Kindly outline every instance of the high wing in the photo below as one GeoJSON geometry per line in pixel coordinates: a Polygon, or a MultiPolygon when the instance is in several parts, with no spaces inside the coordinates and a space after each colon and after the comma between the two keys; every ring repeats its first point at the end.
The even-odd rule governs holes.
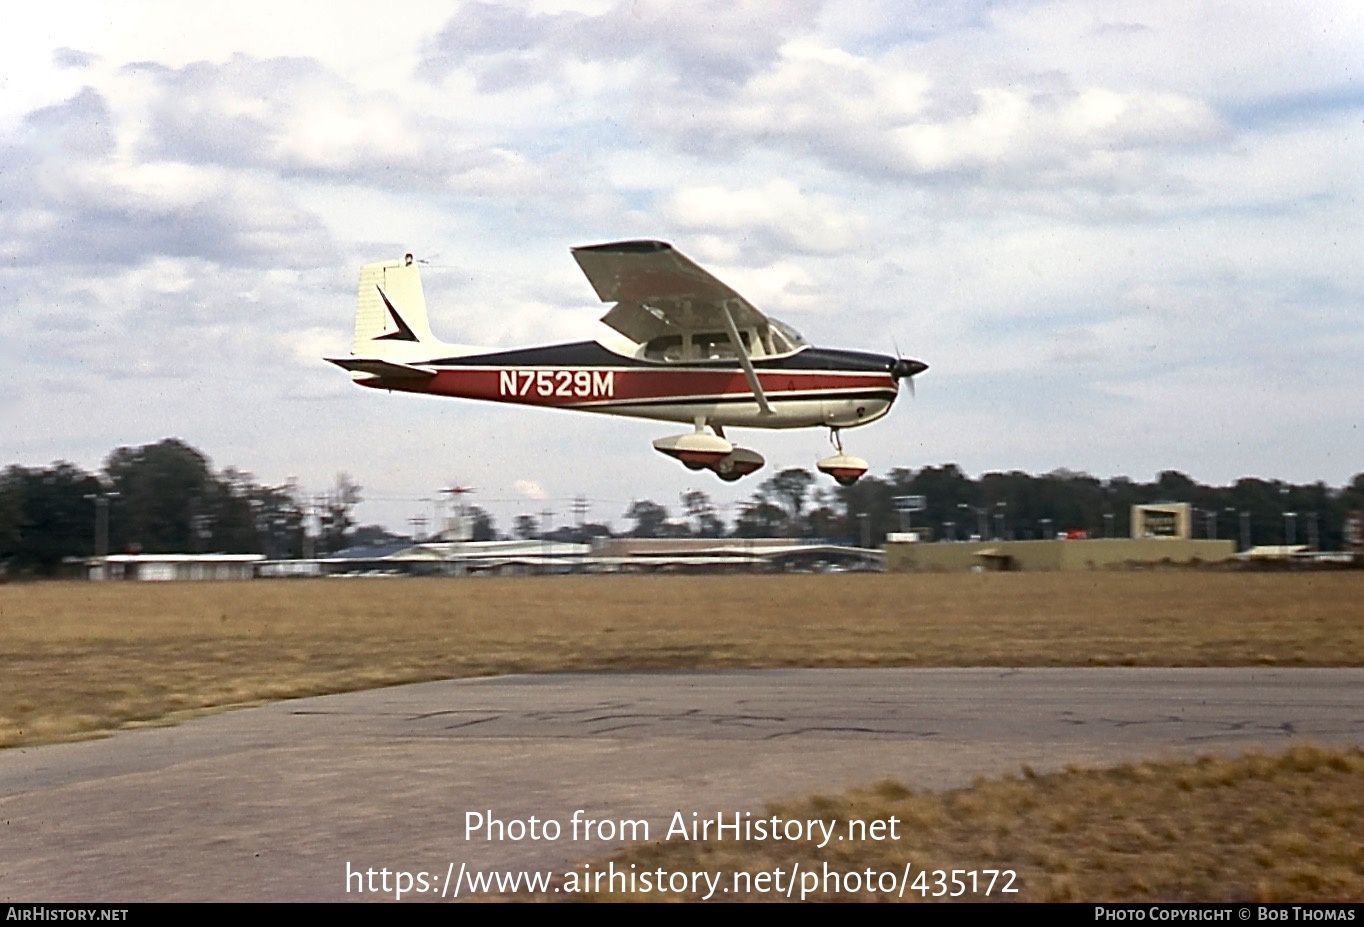
{"type": "Polygon", "coordinates": [[[738,329],[753,329],[762,337],[768,333],[770,321],[739,294],[666,243],[646,239],[575,248],[571,251],[602,302],[617,302],[601,321],[639,344],[676,331],[719,331],[727,334],[762,414],[774,416],[738,329]]]}
{"type": "Polygon", "coordinates": [[[680,331],[727,332],[726,310],[737,328],[767,330],[770,321],[743,297],[665,242],[644,240],[619,242],[574,248],[572,254],[602,301],[617,303],[602,319],[603,323],[639,344],[656,337],[680,331]]]}

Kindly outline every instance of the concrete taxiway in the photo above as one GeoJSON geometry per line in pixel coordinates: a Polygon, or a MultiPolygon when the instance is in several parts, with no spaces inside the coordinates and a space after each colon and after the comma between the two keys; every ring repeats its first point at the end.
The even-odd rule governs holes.
{"type": "Polygon", "coordinates": [[[947,788],[1028,765],[1040,771],[1148,757],[1283,748],[1298,743],[1364,746],[1364,669],[862,669],[680,672],[525,676],[438,682],[287,702],[206,717],[174,727],[126,731],[95,741],[0,751],[0,896],[9,901],[286,900],[371,900],[346,873],[371,869],[446,874],[451,866],[485,871],[563,868],[621,843],[607,832],[623,820],[645,820],[659,839],[675,812],[703,817],[762,808],[764,801],[892,778],[914,788],[947,788]],[[598,824],[575,840],[570,831],[576,810],[598,824]],[[544,836],[551,820],[559,827],[557,840],[544,836]],[[539,840],[530,835],[530,818],[541,823],[539,840]]]}

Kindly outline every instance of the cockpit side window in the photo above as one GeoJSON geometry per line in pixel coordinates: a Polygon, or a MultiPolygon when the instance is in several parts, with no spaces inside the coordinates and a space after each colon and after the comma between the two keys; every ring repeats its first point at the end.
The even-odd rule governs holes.
{"type": "Polygon", "coordinates": [[[674,362],[683,360],[683,339],[681,335],[662,335],[649,340],[645,345],[644,357],[653,360],[674,362]]]}
{"type": "MultiPolygon", "coordinates": [[[[730,359],[736,358],[737,354],[728,334],[724,332],[707,332],[693,335],[693,342],[695,346],[697,359],[705,360],[730,359]]],[[[740,340],[744,346],[745,351],[752,350],[747,330],[740,333],[740,340]]]]}
{"type": "MultiPolygon", "coordinates": [[[[660,335],[648,340],[637,355],[649,360],[671,363],[690,361],[733,360],[738,357],[727,331],[707,331],[660,335]]],[[[808,345],[805,339],[791,327],[775,320],[769,320],[770,324],[761,328],[741,329],[739,333],[740,340],[749,355],[756,358],[777,356],[790,353],[808,345]]]]}

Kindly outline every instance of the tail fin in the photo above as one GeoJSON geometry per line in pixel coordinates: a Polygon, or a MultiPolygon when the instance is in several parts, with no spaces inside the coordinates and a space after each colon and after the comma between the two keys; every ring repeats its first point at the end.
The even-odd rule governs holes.
{"type": "Polygon", "coordinates": [[[403,260],[378,262],[364,265],[360,273],[354,336],[352,351],[357,356],[373,356],[409,359],[417,354],[429,352],[430,347],[439,344],[430,331],[425,301],[417,264],[409,253],[403,260]],[[413,351],[421,344],[426,344],[425,348],[413,351]]]}

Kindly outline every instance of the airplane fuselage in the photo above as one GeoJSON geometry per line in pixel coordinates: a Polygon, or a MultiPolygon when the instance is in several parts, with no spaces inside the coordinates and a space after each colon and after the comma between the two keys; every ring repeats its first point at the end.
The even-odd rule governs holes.
{"type": "Polygon", "coordinates": [[[861,352],[806,347],[782,356],[754,359],[753,364],[772,413],[762,411],[737,359],[676,363],[623,355],[592,341],[574,343],[409,361],[412,366],[433,372],[430,378],[365,376],[356,381],[368,387],[489,401],[596,412],[683,423],[704,420],[713,425],[757,428],[854,427],[884,417],[898,396],[898,380],[892,373],[896,358],[861,352]]]}
{"type": "Polygon", "coordinates": [[[361,267],[351,356],[328,359],[349,372],[356,383],[371,388],[688,423],[690,432],[654,439],[653,448],[694,470],[708,469],[723,481],[734,481],[762,469],[766,460],[754,449],[732,443],[724,429],[827,427],[837,454],[817,461],[816,468],[849,487],[869,469],[866,460],[844,453],[839,431],[883,418],[897,398],[901,379],[911,380],[927,366],[914,359],[811,346],[795,329],[760,312],[739,294],[665,242],[639,240],[573,248],[572,252],[600,300],[613,306],[600,321],[635,347],[629,354],[593,340],[503,351],[443,343],[431,332],[417,264],[409,253],[401,260],[373,262],[361,267]]]}

